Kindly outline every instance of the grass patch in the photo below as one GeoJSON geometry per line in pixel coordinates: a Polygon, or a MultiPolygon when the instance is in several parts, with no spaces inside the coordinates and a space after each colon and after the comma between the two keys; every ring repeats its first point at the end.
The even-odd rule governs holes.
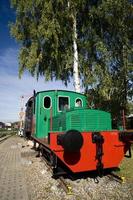
{"type": "Polygon", "coordinates": [[[131,151],[132,153],[132,157],[130,158],[126,158],[125,156],[122,162],[119,167],[119,169],[120,170],[116,171],[117,175],[125,177],[126,180],[129,181],[133,182],[133,146],[131,151]]]}
{"type": "Polygon", "coordinates": [[[15,135],[17,132],[17,130],[3,130],[1,131],[0,129],[0,137],[3,137],[7,135],[15,135]]]}

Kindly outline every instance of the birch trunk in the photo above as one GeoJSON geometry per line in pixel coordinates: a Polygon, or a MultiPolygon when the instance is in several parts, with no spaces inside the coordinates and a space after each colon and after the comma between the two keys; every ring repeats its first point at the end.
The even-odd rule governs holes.
{"type": "Polygon", "coordinates": [[[75,91],[80,93],[81,92],[80,89],[80,85],[79,70],[78,68],[79,66],[78,52],[77,45],[77,30],[76,17],[74,17],[74,21],[73,25],[74,35],[73,45],[74,53],[74,60],[73,69],[74,83],[75,91]]]}

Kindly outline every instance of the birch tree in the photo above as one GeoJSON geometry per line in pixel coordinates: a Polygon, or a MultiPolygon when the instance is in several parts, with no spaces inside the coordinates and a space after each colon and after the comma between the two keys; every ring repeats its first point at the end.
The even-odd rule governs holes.
{"type": "Polygon", "coordinates": [[[20,52],[19,56],[20,64],[19,71],[21,76],[26,68],[34,77],[44,76],[46,81],[55,79],[62,80],[65,85],[74,77],[74,84],[76,92],[80,92],[81,83],[87,93],[90,88],[96,91],[96,96],[105,101],[113,101],[116,108],[120,106],[119,110],[126,107],[127,99],[132,96],[133,80],[132,50],[133,38],[133,19],[133,10],[132,1],[128,0],[79,0],[11,0],[12,4],[16,11],[16,22],[11,25],[11,33],[20,44],[20,52]]]}

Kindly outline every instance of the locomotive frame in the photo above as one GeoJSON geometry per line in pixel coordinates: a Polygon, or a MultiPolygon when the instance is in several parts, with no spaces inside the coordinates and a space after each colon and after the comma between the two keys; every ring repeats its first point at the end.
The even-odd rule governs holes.
{"type": "Polygon", "coordinates": [[[39,145],[38,150],[46,157],[50,164],[53,169],[54,174],[59,175],[61,174],[59,169],[63,166],[64,171],[69,170],[74,173],[91,171],[96,170],[101,174],[104,169],[113,168],[118,167],[123,158],[127,151],[129,151],[129,156],[131,156],[131,152],[130,150],[133,139],[133,132],[124,130],[122,131],[112,129],[111,114],[103,111],[93,109],[89,109],[87,105],[88,104],[87,97],[82,94],[70,91],[56,90],[50,90],[48,91],[34,92],[34,95],[28,101],[26,105],[25,132],[26,137],[30,137],[34,142],[34,148],[36,148],[36,143],[40,144],[39,145]],[[82,100],[82,107],[76,107],[75,103],[78,98],[82,100]]]}

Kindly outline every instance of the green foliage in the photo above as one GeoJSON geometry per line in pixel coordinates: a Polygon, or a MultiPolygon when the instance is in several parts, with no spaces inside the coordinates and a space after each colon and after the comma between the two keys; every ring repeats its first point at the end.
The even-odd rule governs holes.
{"type": "Polygon", "coordinates": [[[128,114],[127,112],[128,115],[133,114],[133,102],[128,102],[127,104],[128,110],[128,114]]]}
{"type": "Polygon", "coordinates": [[[20,54],[19,56],[20,60],[20,77],[26,68],[34,76],[39,77],[39,75],[44,75],[46,80],[52,79],[54,78],[63,80],[66,84],[71,75],[73,59],[72,48],[72,34],[73,36],[71,21],[71,16],[69,16],[67,2],[59,0],[57,1],[52,1],[36,0],[38,1],[29,0],[28,2],[24,0],[18,1],[11,1],[13,6],[16,10],[16,23],[11,25],[11,33],[21,45],[20,54]]]}
{"type": "MultiPolygon", "coordinates": [[[[124,158],[124,159],[121,164],[120,167],[116,172],[116,174],[120,176],[125,178],[125,182],[128,182],[126,183],[130,182],[132,185],[133,177],[133,157],[129,158],[131,159],[127,158],[124,158]]],[[[133,148],[131,148],[131,152],[133,155],[133,148]]]]}
{"type": "Polygon", "coordinates": [[[133,91],[133,75],[132,54],[133,50],[132,45],[133,39],[132,35],[133,27],[133,10],[132,1],[126,0],[88,0],[36,0],[11,0],[12,5],[16,10],[16,22],[11,25],[11,33],[21,45],[19,57],[20,63],[20,77],[26,68],[35,77],[44,76],[46,80],[61,79],[66,85],[73,73],[73,22],[76,18],[77,26],[77,40],[79,59],[79,70],[83,86],[88,94],[89,88],[93,88],[95,98],[94,101],[114,113],[119,113],[120,109],[127,109],[127,97],[132,99],[133,91]]]}
{"type": "MultiPolygon", "coordinates": [[[[86,74],[83,77],[83,82],[86,88],[86,93],[90,94],[89,96],[93,95],[93,101],[96,105],[96,107],[104,109],[111,111],[114,118],[119,118],[121,109],[123,109],[128,112],[127,101],[128,98],[132,98],[133,92],[133,77],[132,52],[132,43],[133,39],[132,35],[133,27],[133,23],[132,19],[133,15],[133,7],[129,1],[121,0],[115,0],[117,1],[110,0],[102,1],[97,1],[97,4],[93,5],[88,15],[92,19],[88,22],[90,23],[91,35],[85,41],[85,45],[90,49],[85,48],[83,52],[81,52],[83,60],[82,64],[83,68],[83,74],[86,74]],[[93,90],[89,91],[91,82],[93,90]],[[88,55],[85,58],[84,54],[88,55]],[[88,81],[89,85],[86,85],[88,81]],[[83,64],[86,63],[86,65],[83,64]],[[89,74],[89,76],[86,75],[89,74]]],[[[85,28],[87,31],[87,26],[85,28]]],[[[82,46],[80,50],[82,50],[82,46]]]]}

